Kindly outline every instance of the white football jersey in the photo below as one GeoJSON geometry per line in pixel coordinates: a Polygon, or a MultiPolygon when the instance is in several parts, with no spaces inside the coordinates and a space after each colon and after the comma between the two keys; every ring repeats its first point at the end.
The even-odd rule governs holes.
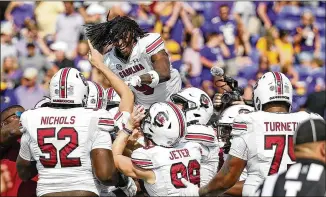
{"type": "Polygon", "coordinates": [[[264,179],[266,177],[273,174],[281,172],[287,169],[287,167],[295,162],[294,148],[293,143],[293,137],[295,130],[301,122],[309,118],[322,118],[319,116],[314,114],[310,114],[306,112],[288,113],[272,113],[260,111],[245,114],[241,114],[234,119],[233,128],[231,134],[233,138],[229,154],[231,155],[247,161],[247,165],[246,168],[248,172],[248,176],[245,182],[243,190],[243,196],[250,196],[264,179]]]}
{"type": "Polygon", "coordinates": [[[20,128],[23,134],[21,142],[20,156],[24,159],[29,161],[33,160],[37,162],[37,168],[39,175],[39,179],[37,183],[37,195],[40,196],[50,193],[78,190],[90,191],[99,194],[95,178],[92,173],[92,169],[90,157],[91,150],[99,148],[107,149],[111,149],[112,141],[108,131],[114,128],[113,116],[104,109],[95,110],[93,109],[79,108],[61,109],[45,107],[24,112],[21,117],[20,124],[20,128]]]}
{"type": "MultiPolygon", "coordinates": [[[[162,50],[165,50],[164,42],[159,33],[149,33],[145,36],[137,41],[127,62],[116,56],[114,48],[104,55],[104,63],[119,77],[123,80],[127,81],[133,76],[139,76],[144,74],[152,70],[154,70],[152,65],[151,56],[157,53],[162,50]]],[[[139,87],[133,87],[131,88],[135,95],[135,100],[136,104],[144,105],[145,108],[149,108],[152,103],[159,102],[168,101],[171,95],[178,92],[181,88],[181,79],[179,74],[177,70],[172,68],[171,64],[170,70],[171,74],[171,78],[167,82],[159,83],[155,88],[151,88],[151,87],[145,84],[139,87]]]]}
{"type": "Polygon", "coordinates": [[[181,143],[174,148],[166,148],[159,146],[155,146],[144,148],[140,148],[136,150],[132,153],[131,159],[134,164],[141,168],[146,169],[150,169],[154,171],[156,178],[156,182],[153,184],[149,184],[144,181],[144,185],[149,196],[179,196],[179,188],[186,188],[181,181],[181,178],[184,178],[194,184],[199,185],[200,183],[201,153],[201,148],[199,144],[191,142],[186,143],[181,143]]]}
{"type": "Polygon", "coordinates": [[[194,142],[196,142],[200,144],[202,149],[202,156],[200,172],[201,176],[201,185],[206,185],[216,174],[218,170],[219,162],[219,155],[220,147],[219,147],[217,138],[214,129],[210,126],[203,125],[199,124],[195,124],[187,127],[187,133],[184,138],[184,140],[194,142]]]}

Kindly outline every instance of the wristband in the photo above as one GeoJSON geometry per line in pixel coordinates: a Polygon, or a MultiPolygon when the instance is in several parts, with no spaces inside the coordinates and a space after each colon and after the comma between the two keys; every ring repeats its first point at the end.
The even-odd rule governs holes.
{"type": "Polygon", "coordinates": [[[148,85],[153,88],[154,88],[158,85],[159,81],[159,74],[154,70],[150,71],[148,73],[146,73],[150,75],[152,80],[151,84],[148,85]]]}
{"type": "Polygon", "coordinates": [[[125,127],[121,130],[128,135],[131,135],[132,134],[132,130],[130,130],[125,127]]]}

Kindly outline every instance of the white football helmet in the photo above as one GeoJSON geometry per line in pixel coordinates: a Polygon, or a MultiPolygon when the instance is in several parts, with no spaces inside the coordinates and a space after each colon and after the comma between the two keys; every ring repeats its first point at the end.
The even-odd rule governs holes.
{"type": "Polygon", "coordinates": [[[34,107],[34,109],[36,109],[42,107],[48,107],[50,105],[51,101],[52,100],[48,97],[44,96],[43,99],[42,99],[39,101],[38,102],[34,107]]]}
{"type": "Polygon", "coordinates": [[[173,103],[178,104],[182,104],[185,114],[187,122],[188,123],[192,122],[202,124],[207,124],[213,113],[213,106],[212,102],[210,98],[205,92],[200,89],[192,87],[181,90],[180,92],[179,92],[170,96],[173,103]]]}
{"type": "Polygon", "coordinates": [[[141,127],[143,131],[145,137],[152,140],[156,145],[167,147],[172,147],[176,145],[180,140],[180,139],[184,137],[186,130],[186,125],[185,118],[183,113],[176,105],[171,102],[158,102],[151,105],[147,114],[145,118],[143,119],[141,127]]]}
{"type": "Polygon", "coordinates": [[[83,106],[87,105],[86,104],[87,99],[88,95],[88,85],[84,77],[78,70],[74,68],[67,67],[59,70],[52,78],[50,82],[50,95],[51,103],[62,104],[80,104],[83,106]]]}
{"type": "Polygon", "coordinates": [[[257,81],[255,86],[254,87],[253,96],[255,108],[257,110],[262,110],[262,106],[270,102],[281,101],[285,102],[289,104],[291,111],[292,99],[292,95],[293,89],[290,81],[283,73],[277,72],[267,72],[257,81]]]}
{"type": "Polygon", "coordinates": [[[105,109],[106,109],[107,99],[107,95],[105,90],[102,86],[95,82],[91,81],[87,81],[89,88],[89,93],[87,101],[86,107],[90,108],[105,109]]]}
{"type": "Polygon", "coordinates": [[[115,90],[111,87],[107,89],[106,88],[107,96],[107,104],[108,108],[110,106],[116,106],[120,104],[121,99],[120,97],[115,90]]]}
{"type": "Polygon", "coordinates": [[[235,117],[240,114],[252,112],[254,111],[254,108],[250,106],[246,105],[233,105],[224,110],[220,115],[219,118],[217,125],[217,137],[220,143],[221,142],[222,143],[227,141],[230,136],[231,131],[232,129],[232,125],[235,117]]]}

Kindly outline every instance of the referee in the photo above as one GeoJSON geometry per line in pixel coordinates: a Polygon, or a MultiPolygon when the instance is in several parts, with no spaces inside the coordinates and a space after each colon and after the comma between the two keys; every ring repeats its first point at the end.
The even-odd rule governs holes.
{"type": "Polygon", "coordinates": [[[262,185],[256,190],[255,196],[326,196],[325,188],[326,150],[326,125],[324,120],[316,119],[311,119],[301,123],[294,136],[294,141],[295,145],[294,150],[297,163],[293,164],[286,172],[280,174],[267,177],[262,185]]]}

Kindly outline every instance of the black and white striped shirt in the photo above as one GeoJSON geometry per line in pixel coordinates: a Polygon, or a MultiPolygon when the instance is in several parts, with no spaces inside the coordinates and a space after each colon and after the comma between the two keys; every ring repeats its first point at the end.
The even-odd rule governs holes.
{"type": "Polygon", "coordinates": [[[325,178],[326,174],[325,173],[326,166],[323,162],[315,160],[309,159],[297,159],[297,163],[292,165],[285,173],[277,174],[267,177],[262,185],[256,190],[255,196],[326,196],[326,192],[325,189],[326,185],[325,178]]]}

